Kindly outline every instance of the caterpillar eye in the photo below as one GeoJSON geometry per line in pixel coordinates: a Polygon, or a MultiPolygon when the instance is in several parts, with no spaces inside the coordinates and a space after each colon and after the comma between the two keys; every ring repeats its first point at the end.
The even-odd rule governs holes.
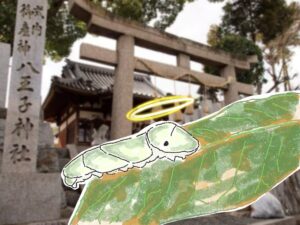
{"type": "Polygon", "coordinates": [[[164,143],[164,146],[168,146],[169,144],[168,140],[167,142],[166,140],[164,143]]]}

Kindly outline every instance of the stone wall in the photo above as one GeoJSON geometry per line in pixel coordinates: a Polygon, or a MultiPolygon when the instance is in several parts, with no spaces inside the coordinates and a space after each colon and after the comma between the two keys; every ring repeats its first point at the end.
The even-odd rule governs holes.
{"type": "MultiPolygon", "coordinates": [[[[38,150],[37,171],[41,173],[59,173],[62,169],[71,159],[69,150],[64,148],[57,148],[44,146],[40,146],[38,150]]],[[[69,218],[71,215],[81,194],[80,190],[73,191],[75,190],[68,188],[62,184],[61,195],[61,218],[69,218]]]]}
{"type": "MultiPolygon", "coordinates": [[[[60,172],[67,162],[68,163],[71,157],[68,149],[62,149],[53,147],[54,136],[51,128],[48,123],[40,122],[39,144],[37,162],[37,169],[38,173],[48,173],[46,174],[60,173],[60,172]]],[[[80,191],[75,191],[66,187],[62,185],[61,192],[61,218],[69,218],[75,206],[80,195],[80,191]]],[[[5,110],[0,110],[0,174],[1,172],[1,168],[3,148],[4,137],[5,121],[5,110]]]]}
{"type": "Polygon", "coordinates": [[[300,214],[300,171],[299,171],[292,175],[283,182],[273,189],[272,192],[278,199],[281,203],[285,211],[286,216],[287,215],[295,215],[300,214]]]}

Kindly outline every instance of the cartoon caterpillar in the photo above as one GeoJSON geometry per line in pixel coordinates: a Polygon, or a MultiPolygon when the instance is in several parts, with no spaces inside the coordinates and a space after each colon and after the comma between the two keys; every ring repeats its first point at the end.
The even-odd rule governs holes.
{"type": "Polygon", "coordinates": [[[61,175],[65,185],[74,189],[78,189],[80,184],[82,184],[89,179],[94,176],[101,178],[105,173],[112,174],[116,173],[119,171],[126,171],[131,168],[136,167],[141,168],[149,163],[159,159],[167,159],[173,161],[177,158],[182,159],[198,150],[200,146],[199,142],[190,134],[176,123],[170,122],[157,122],[145,128],[138,133],[121,139],[90,148],[81,153],[68,163],[63,169],[61,175]]]}

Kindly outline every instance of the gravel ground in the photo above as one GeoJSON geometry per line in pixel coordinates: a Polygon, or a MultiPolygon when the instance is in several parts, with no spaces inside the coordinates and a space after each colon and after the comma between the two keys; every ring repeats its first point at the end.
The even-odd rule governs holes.
{"type": "Polygon", "coordinates": [[[208,216],[197,218],[184,220],[179,222],[176,222],[168,224],[169,225],[246,225],[258,222],[261,220],[245,217],[238,217],[230,215],[224,214],[217,214],[219,215],[208,216]]]}

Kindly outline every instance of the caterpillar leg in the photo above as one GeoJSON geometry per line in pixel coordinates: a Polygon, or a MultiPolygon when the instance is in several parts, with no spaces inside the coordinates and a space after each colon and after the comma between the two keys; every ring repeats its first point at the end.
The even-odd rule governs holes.
{"type": "Polygon", "coordinates": [[[67,164],[64,168],[62,172],[62,177],[65,185],[73,189],[79,189],[79,184],[83,184],[87,180],[94,176],[100,178],[103,176],[103,173],[115,172],[120,169],[127,168],[130,163],[104,151],[99,147],[97,147],[90,150],[85,151],[80,155],[75,158],[67,164]]]}
{"type": "Polygon", "coordinates": [[[103,173],[97,172],[96,171],[92,173],[92,175],[98,178],[101,178],[103,175],[103,173]]]}
{"type": "Polygon", "coordinates": [[[95,172],[95,171],[85,166],[83,162],[83,155],[80,155],[74,159],[67,164],[63,169],[62,174],[63,181],[65,185],[73,189],[78,189],[80,183],[83,183],[92,176],[92,173],[95,172]]]}

